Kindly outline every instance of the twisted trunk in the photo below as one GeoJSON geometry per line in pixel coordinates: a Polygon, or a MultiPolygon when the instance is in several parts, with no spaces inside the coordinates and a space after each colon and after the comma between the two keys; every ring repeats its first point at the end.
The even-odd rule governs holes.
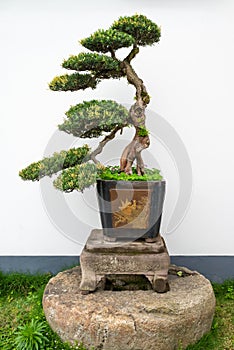
{"type": "Polygon", "coordinates": [[[141,151],[146,148],[149,147],[150,141],[149,143],[149,138],[148,136],[142,137],[138,135],[136,133],[133,139],[130,143],[131,144],[127,145],[123,152],[121,156],[120,163],[120,170],[126,173],[127,174],[132,174],[132,165],[134,161],[135,160],[136,160],[137,166],[136,165],[138,175],[143,175],[144,173],[144,163],[141,156],[141,151]]]}
{"type": "MultiPolygon", "coordinates": [[[[132,163],[136,160],[137,175],[144,175],[144,163],[141,156],[141,151],[149,147],[150,143],[149,136],[144,132],[142,137],[142,130],[146,131],[145,124],[145,109],[150,100],[150,98],[142,80],[140,79],[135,71],[131,65],[131,60],[135,58],[139,51],[138,45],[134,45],[131,51],[128,55],[122,62],[117,59],[115,55],[115,51],[110,47],[110,52],[113,59],[117,60],[120,64],[123,75],[127,77],[128,82],[135,87],[136,91],[136,102],[130,107],[129,114],[128,123],[131,123],[135,128],[135,134],[132,141],[126,146],[121,156],[120,163],[120,170],[128,174],[132,174],[132,163]]],[[[95,163],[99,163],[96,157],[103,149],[107,142],[108,142],[114,138],[116,134],[122,127],[117,126],[115,129],[100,142],[96,150],[93,151],[89,156],[95,163]]]]}
{"type": "Polygon", "coordinates": [[[132,174],[132,164],[136,159],[137,167],[137,171],[138,175],[144,175],[144,163],[142,159],[141,154],[142,150],[149,147],[150,142],[148,134],[142,137],[140,131],[145,128],[145,109],[150,100],[150,98],[144,85],[142,80],[138,76],[132,67],[130,62],[140,50],[136,47],[134,47],[129,55],[123,60],[122,65],[123,70],[126,75],[128,82],[133,85],[136,89],[136,100],[135,104],[131,106],[129,113],[129,118],[131,125],[132,123],[136,130],[133,140],[126,147],[123,152],[121,156],[120,163],[120,170],[128,174],[132,174]]]}

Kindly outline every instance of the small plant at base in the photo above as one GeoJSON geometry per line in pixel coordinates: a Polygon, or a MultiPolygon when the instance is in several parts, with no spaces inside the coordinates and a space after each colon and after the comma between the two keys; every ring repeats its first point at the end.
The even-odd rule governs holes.
{"type": "Polygon", "coordinates": [[[182,271],[178,271],[177,274],[180,278],[181,277],[183,276],[183,272],[182,271]]]}
{"type": "Polygon", "coordinates": [[[46,324],[33,319],[30,323],[18,327],[18,331],[16,332],[15,345],[16,349],[19,350],[40,350],[45,349],[45,345],[48,340],[48,339],[44,334],[46,328],[46,324]]]}

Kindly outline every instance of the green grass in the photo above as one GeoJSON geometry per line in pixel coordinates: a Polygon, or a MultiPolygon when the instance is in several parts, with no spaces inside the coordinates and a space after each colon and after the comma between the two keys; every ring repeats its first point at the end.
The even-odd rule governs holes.
{"type": "Polygon", "coordinates": [[[67,344],[62,343],[58,336],[52,331],[46,321],[42,307],[42,297],[45,286],[52,276],[51,274],[37,275],[38,276],[14,273],[10,274],[4,274],[0,273],[0,350],[69,350],[74,349],[85,350],[85,348],[81,346],[76,346],[72,347],[67,344]]]}
{"type": "MultiPolygon", "coordinates": [[[[13,273],[11,274],[4,274],[0,273],[0,349],[3,350],[62,350],[69,350],[73,349],[86,350],[82,345],[70,346],[61,342],[57,335],[51,330],[45,319],[41,302],[44,289],[46,284],[52,276],[50,274],[38,275],[30,275],[13,273]]],[[[234,350],[234,279],[220,284],[213,284],[213,286],[217,301],[215,317],[213,323],[211,331],[206,335],[196,344],[187,348],[187,350],[234,350]]]]}
{"type": "Polygon", "coordinates": [[[221,284],[213,283],[213,288],[215,293],[216,299],[216,309],[215,316],[213,322],[211,331],[202,338],[199,342],[192,346],[188,346],[186,350],[233,350],[234,348],[234,280],[229,280],[221,284]]]}

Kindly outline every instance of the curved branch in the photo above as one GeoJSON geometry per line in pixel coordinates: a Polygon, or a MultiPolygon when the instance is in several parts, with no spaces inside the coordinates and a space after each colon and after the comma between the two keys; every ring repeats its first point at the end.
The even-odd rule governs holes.
{"type": "Polygon", "coordinates": [[[127,57],[123,60],[128,62],[129,64],[134,57],[135,59],[135,57],[139,52],[139,46],[138,48],[136,44],[134,44],[132,49],[130,53],[126,56],[127,57]]]}
{"type": "Polygon", "coordinates": [[[111,133],[105,136],[105,138],[101,141],[100,142],[98,146],[89,156],[92,161],[96,164],[100,163],[96,158],[97,155],[101,153],[103,149],[106,144],[107,143],[113,139],[118,131],[124,129],[122,128],[128,125],[126,123],[125,125],[117,126],[113,129],[111,133]]]}

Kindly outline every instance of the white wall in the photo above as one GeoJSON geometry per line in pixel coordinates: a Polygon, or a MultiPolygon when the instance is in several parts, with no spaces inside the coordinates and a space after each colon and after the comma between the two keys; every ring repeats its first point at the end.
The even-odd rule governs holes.
{"type": "MultiPolygon", "coordinates": [[[[60,93],[49,91],[47,84],[54,76],[63,73],[60,65],[64,58],[81,51],[78,41],[100,28],[108,28],[115,19],[122,15],[131,15],[137,12],[145,15],[162,26],[162,38],[159,45],[143,49],[134,66],[148,88],[152,101],[149,108],[167,120],[183,141],[189,155],[193,170],[193,196],[185,219],[173,233],[165,236],[170,253],[177,255],[234,255],[234,189],[233,182],[234,160],[233,154],[234,142],[233,134],[234,28],[234,4],[231,0],[217,1],[175,1],[171,0],[151,1],[115,1],[99,0],[77,1],[73,0],[49,1],[4,0],[0,2],[1,82],[0,86],[1,106],[1,174],[1,211],[0,230],[1,236],[0,255],[78,255],[91,227],[99,226],[99,220],[95,209],[90,211],[89,204],[94,200],[90,191],[83,196],[76,193],[64,197],[72,211],[80,218],[84,225],[71,228],[64,217],[65,229],[56,227],[47,214],[41,195],[40,183],[23,182],[18,176],[18,171],[32,162],[41,159],[47,145],[69,106],[86,99],[99,98],[116,100],[121,103],[132,103],[133,89],[123,81],[108,81],[100,84],[96,90],[71,93],[60,93]],[[84,203],[76,209],[76,203],[84,203]]],[[[167,201],[165,210],[171,211],[177,195],[175,178],[174,186],[168,184],[174,194],[167,201]]],[[[170,171],[162,169],[173,182],[174,167],[170,171]]],[[[55,201],[60,199],[63,194],[55,194],[55,201]]],[[[68,138],[64,142],[72,143],[74,139],[68,138]]],[[[151,153],[157,153],[157,149],[151,149],[151,153]]],[[[58,144],[58,151],[63,145],[58,144]]]]}

